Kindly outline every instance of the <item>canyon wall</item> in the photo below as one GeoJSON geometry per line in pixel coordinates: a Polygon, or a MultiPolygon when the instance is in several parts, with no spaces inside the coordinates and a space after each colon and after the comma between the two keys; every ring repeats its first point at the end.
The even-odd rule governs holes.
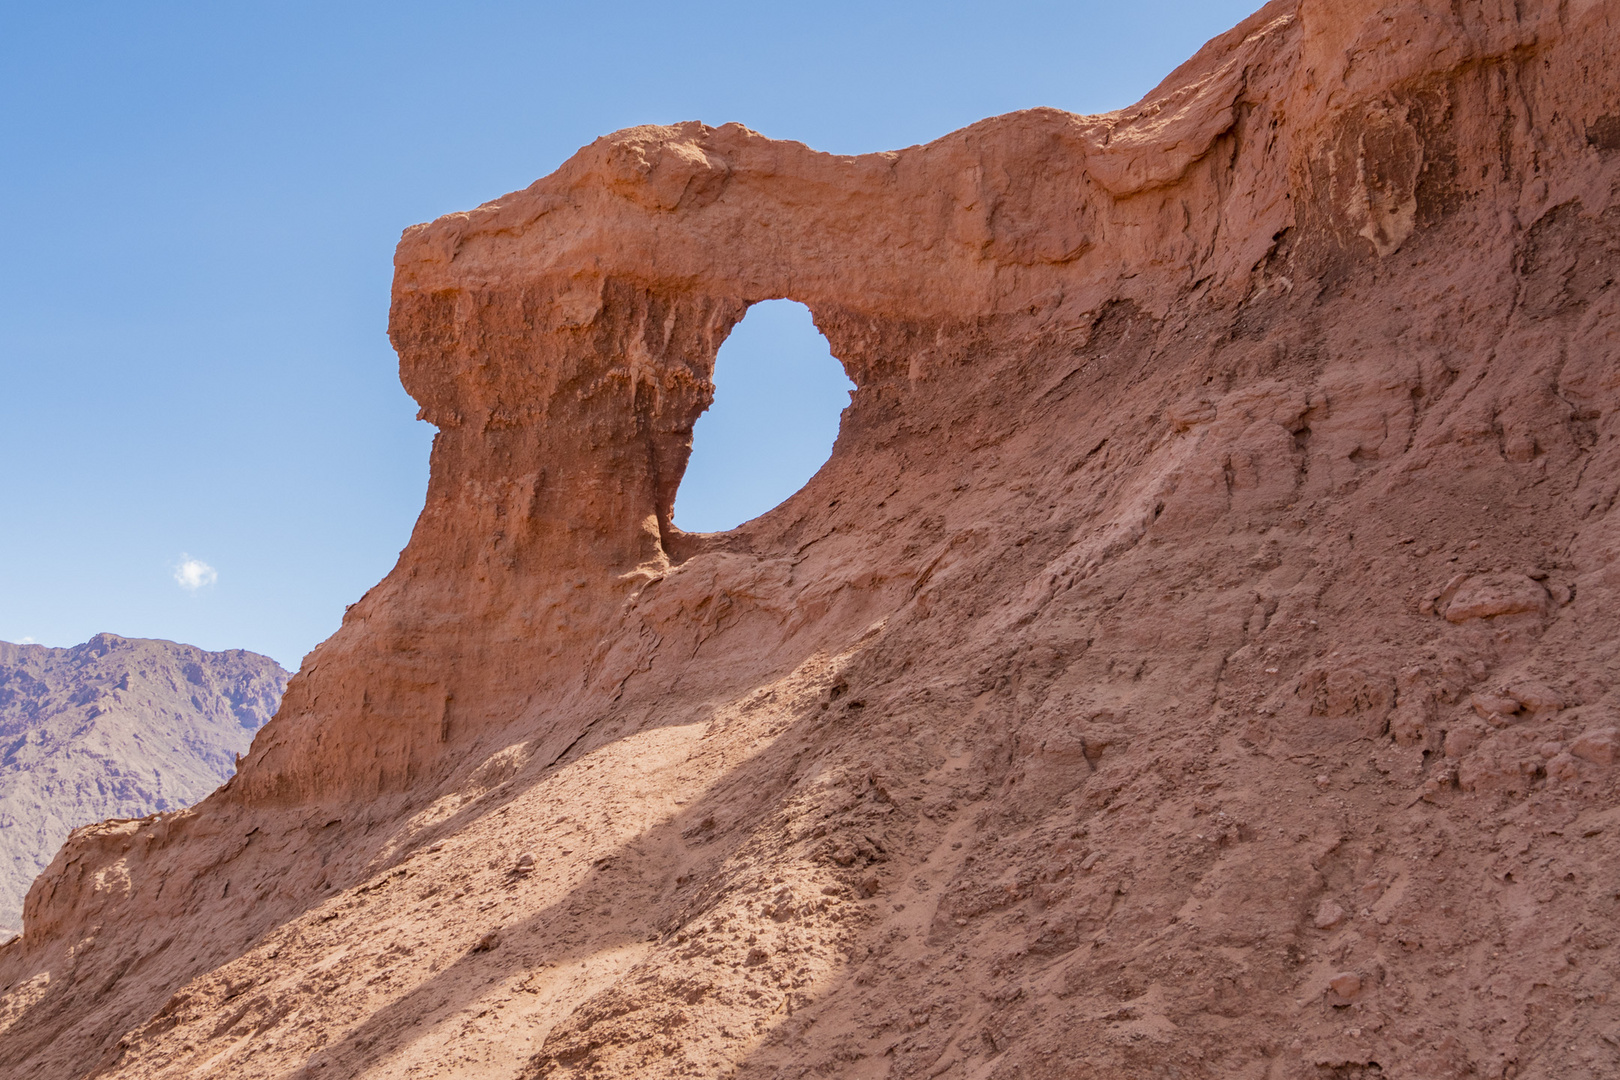
{"type": "Polygon", "coordinates": [[[1620,1068],[1616,967],[1620,580],[1620,111],[1619,2],[1274,2],[1203,49],[1135,107],[1098,117],[1031,109],[893,153],[836,157],[730,125],[633,128],[601,139],[528,189],[404,233],[389,324],[405,384],[437,429],[426,506],[400,562],[307,660],[232,782],[194,809],[80,830],[29,892],[23,937],[0,951],[0,1067],[15,1077],[645,1076],[1140,1077],[1608,1076],[1620,1068]],[[781,296],[806,303],[856,388],[828,465],[778,509],[725,534],[683,534],[670,514],[721,341],[751,303],[781,296]]]}

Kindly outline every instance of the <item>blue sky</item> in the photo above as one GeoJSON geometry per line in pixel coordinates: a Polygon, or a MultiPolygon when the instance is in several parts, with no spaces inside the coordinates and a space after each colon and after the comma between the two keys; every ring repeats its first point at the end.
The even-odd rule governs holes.
{"type": "MultiPolygon", "coordinates": [[[[596,136],[637,122],[732,121],[832,152],[857,153],[921,143],[985,116],[1042,104],[1091,113],[1130,104],[1206,40],[1241,20],[1258,2],[674,4],[280,2],[260,5],[77,0],[70,4],[0,4],[0,202],[8,213],[0,277],[0,639],[70,646],[101,630],[266,652],[290,667],[337,626],[344,607],[390,569],[422,503],[430,432],[401,388],[385,333],[392,250],[402,228],[528,185],[596,136]]],[[[825,459],[846,385],[801,310],[784,303],[754,310],[721,352],[718,406],[699,423],[693,467],[677,504],[677,522],[689,528],[730,526],[786,497],[825,459]],[[771,409],[810,403],[814,415],[772,417],[771,409]]]]}

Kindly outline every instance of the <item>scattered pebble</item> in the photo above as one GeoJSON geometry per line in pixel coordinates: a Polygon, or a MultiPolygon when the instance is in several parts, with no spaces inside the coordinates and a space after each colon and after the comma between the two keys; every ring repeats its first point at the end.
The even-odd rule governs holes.
{"type": "Polygon", "coordinates": [[[1570,746],[1569,751],[1573,756],[1597,765],[1612,765],[1620,755],[1620,728],[1612,727],[1603,727],[1589,730],[1576,738],[1570,746]]]}
{"type": "Polygon", "coordinates": [[[1360,977],[1352,972],[1341,972],[1330,979],[1329,986],[1333,993],[1347,1001],[1351,1000],[1358,996],[1362,987],[1360,977]]]}
{"type": "Polygon", "coordinates": [[[1337,902],[1330,898],[1325,898],[1318,908],[1313,921],[1315,927],[1319,929],[1329,929],[1342,923],[1346,917],[1346,912],[1337,902]]]}
{"type": "Polygon", "coordinates": [[[1518,713],[1521,708],[1521,702],[1505,694],[1485,693],[1472,694],[1471,703],[1474,709],[1482,718],[1507,717],[1518,713]]]}

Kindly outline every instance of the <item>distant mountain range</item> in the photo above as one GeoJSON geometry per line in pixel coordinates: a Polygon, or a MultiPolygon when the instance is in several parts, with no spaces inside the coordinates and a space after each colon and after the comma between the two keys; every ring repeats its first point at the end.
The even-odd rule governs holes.
{"type": "Polygon", "coordinates": [[[237,755],[246,751],[256,731],[273,716],[290,675],[270,658],[242,650],[212,652],[169,641],[125,638],[105,632],[72,649],[0,642],[0,937],[18,930],[26,890],[75,827],[109,818],[134,818],[191,805],[234,774],[237,755]]]}

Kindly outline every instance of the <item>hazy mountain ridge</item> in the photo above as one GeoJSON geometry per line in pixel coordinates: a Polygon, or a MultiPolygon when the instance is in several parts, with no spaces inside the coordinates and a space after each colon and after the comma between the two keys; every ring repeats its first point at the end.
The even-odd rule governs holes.
{"type": "Polygon", "coordinates": [[[125,638],[105,632],[72,649],[0,642],[0,931],[17,929],[24,894],[73,828],[108,818],[134,818],[195,803],[235,773],[236,756],[247,749],[255,732],[273,715],[290,674],[269,658],[243,650],[212,652],[168,641],[125,638]]]}

